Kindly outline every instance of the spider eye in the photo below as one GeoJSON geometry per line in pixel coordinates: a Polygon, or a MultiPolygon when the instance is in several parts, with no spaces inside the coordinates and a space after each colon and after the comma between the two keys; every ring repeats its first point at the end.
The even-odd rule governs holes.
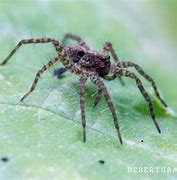
{"type": "Polygon", "coordinates": [[[78,54],[81,58],[82,57],[86,54],[82,51],[79,51],[78,54]]]}
{"type": "Polygon", "coordinates": [[[101,60],[105,61],[110,60],[110,56],[106,56],[108,57],[105,57],[101,60]]]}

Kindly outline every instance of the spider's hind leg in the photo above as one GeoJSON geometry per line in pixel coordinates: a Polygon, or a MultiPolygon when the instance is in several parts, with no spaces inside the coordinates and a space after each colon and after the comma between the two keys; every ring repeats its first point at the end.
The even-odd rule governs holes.
{"type": "Polygon", "coordinates": [[[83,134],[83,142],[86,142],[86,127],[85,112],[85,99],[84,95],[85,91],[84,85],[85,87],[85,83],[87,79],[87,77],[83,75],[81,75],[79,83],[80,89],[80,102],[81,116],[82,120],[83,134]]]}
{"type": "Polygon", "coordinates": [[[79,36],[69,33],[65,34],[65,35],[62,41],[62,45],[65,45],[66,41],[69,39],[75,40],[79,45],[85,47],[87,51],[88,50],[90,49],[86,42],[79,36]]]}
{"type": "Polygon", "coordinates": [[[52,59],[38,71],[35,77],[35,80],[34,80],[32,85],[29,91],[22,97],[20,101],[23,101],[27,96],[31,94],[34,90],[41,75],[50,67],[59,60],[58,56],[57,58],[54,58],[52,59]]]}

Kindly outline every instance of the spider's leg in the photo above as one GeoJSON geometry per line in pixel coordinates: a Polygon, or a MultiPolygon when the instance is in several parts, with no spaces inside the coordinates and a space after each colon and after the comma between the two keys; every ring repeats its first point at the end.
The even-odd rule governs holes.
{"type": "Polygon", "coordinates": [[[85,83],[87,79],[88,78],[83,75],[81,75],[79,83],[80,89],[80,104],[81,114],[82,120],[83,134],[83,141],[86,142],[86,127],[85,112],[85,99],[84,95],[85,91],[84,85],[85,87],[85,83]]]}
{"type": "MultiPolygon", "coordinates": [[[[98,90],[98,93],[97,91],[94,103],[94,107],[96,107],[100,100],[101,96],[101,90],[98,90]]],[[[103,78],[109,81],[113,80],[118,77],[114,74],[111,76],[107,76],[109,75],[104,76],[103,78]]]]}
{"type": "Polygon", "coordinates": [[[62,48],[57,40],[49,38],[40,38],[38,39],[24,39],[20,41],[10,53],[4,60],[0,65],[5,65],[9,60],[15,53],[23,44],[27,44],[42,43],[52,43],[59,55],[60,51],[61,53],[62,48]]]}
{"type": "MultiPolygon", "coordinates": [[[[119,62],[119,59],[111,43],[110,42],[106,42],[104,45],[103,50],[103,52],[105,52],[109,53],[110,52],[112,56],[112,58],[113,58],[115,62],[119,62]]],[[[121,77],[118,77],[120,82],[123,87],[125,84],[122,79],[121,77]]]]}
{"type": "Polygon", "coordinates": [[[121,76],[124,76],[129,77],[135,80],[138,88],[148,104],[150,113],[153,121],[159,133],[161,133],[161,131],[157,122],[155,116],[153,105],[151,101],[150,97],[144,88],[139,78],[133,73],[129,71],[122,69],[116,69],[114,70],[113,70],[115,74],[117,74],[121,76]]]}
{"type": "Polygon", "coordinates": [[[45,71],[55,63],[60,60],[59,59],[58,57],[56,58],[54,58],[52,59],[38,71],[35,77],[35,80],[34,80],[32,85],[29,91],[22,97],[20,101],[23,101],[28,95],[32,93],[32,92],[35,88],[40,77],[45,71]]]}
{"type": "Polygon", "coordinates": [[[96,94],[94,104],[93,106],[96,107],[100,100],[101,96],[101,90],[99,89],[96,94]]]}
{"type": "Polygon", "coordinates": [[[90,80],[95,84],[96,84],[101,91],[107,103],[112,114],[115,127],[117,131],[118,137],[121,144],[123,144],[121,135],[120,133],[118,120],[116,114],[115,109],[110,97],[106,88],[103,81],[100,79],[99,78],[96,74],[90,74],[90,80]]]}
{"type": "Polygon", "coordinates": [[[77,43],[81,46],[85,47],[87,51],[88,50],[90,49],[86,42],[84,40],[83,41],[81,37],[70,33],[69,33],[65,34],[65,35],[62,41],[62,45],[64,45],[67,40],[67,39],[71,39],[77,41],[77,43]]]}
{"type": "Polygon", "coordinates": [[[123,68],[134,67],[144,78],[150,82],[152,86],[157,97],[163,105],[165,107],[167,107],[167,105],[163,99],[161,98],[157,87],[154,81],[149,75],[144,72],[140,66],[131,62],[119,62],[117,63],[116,63],[118,67],[123,68]]]}

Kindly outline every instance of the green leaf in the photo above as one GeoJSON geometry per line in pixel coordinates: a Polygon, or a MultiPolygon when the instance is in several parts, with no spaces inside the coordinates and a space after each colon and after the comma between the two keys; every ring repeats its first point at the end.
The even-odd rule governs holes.
{"type": "MultiPolygon", "coordinates": [[[[37,71],[47,62],[49,58],[57,55],[51,45],[28,45],[22,47],[13,57],[6,66],[0,66],[0,155],[1,159],[0,166],[0,179],[130,179],[143,179],[175,179],[177,175],[177,135],[176,131],[177,125],[177,117],[168,110],[164,109],[156,98],[149,83],[142,79],[145,87],[153,101],[158,122],[162,131],[159,135],[149,114],[148,107],[133,81],[124,78],[126,86],[122,87],[118,80],[110,82],[105,82],[117,112],[124,144],[120,145],[113,122],[111,114],[103,97],[97,107],[93,107],[94,99],[97,88],[88,81],[86,85],[86,109],[87,131],[87,142],[83,143],[81,119],[79,100],[78,76],[67,72],[62,79],[55,79],[52,74],[54,69],[62,64],[57,64],[44,74],[40,80],[35,90],[24,102],[20,102],[20,98],[28,91],[37,71]],[[158,172],[141,173],[141,168],[167,167],[176,172],[158,172]],[[129,172],[133,167],[135,172],[129,172]],[[8,158],[6,162],[2,160],[8,158]]],[[[138,64],[153,77],[170,108],[177,112],[176,94],[177,84],[176,70],[177,66],[176,62],[177,52],[171,42],[175,43],[172,38],[173,32],[169,35],[165,31],[171,32],[171,23],[165,22],[168,29],[159,28],[162,22],[164,23],[163,18],[157,18],[158,11],[163,14],[165,5],[162,3],[157,10],[156,5],[151,1],[142,3],[138,1],[127,3],[123,1],[111,2],[98,1],[97,3],[87,1],[61,2],[54,1],[42,2],[11,1],[0,3],[0,53],[1,59],[7,56],[11,49],[23,38],[30,38],[32,33],[33,38],[45,36],[61,40],[65,32],[71,32],[79,35],[84,38],[93,49],[102,50],[103,43],[108,40],[112,42],[121,60],[128,59],[138,64]],[[151,8],[152,13],[148,14],[151,8]]]]}

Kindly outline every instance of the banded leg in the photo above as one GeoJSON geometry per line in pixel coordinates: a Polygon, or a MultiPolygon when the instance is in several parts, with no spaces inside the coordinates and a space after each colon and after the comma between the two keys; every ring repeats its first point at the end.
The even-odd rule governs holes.
{"type": "Polygon", "coordinates": [[[87,51],[88,50],[90,49],[86,42],[84,40],[83,41],[81,37],[70,33],[69,33],[65,34],[65,35],[63,39],[62,44],[63,46],[67,40],[67,39],[71,39],[77,41],[77,43],[81,46],[85,47],[87,51]]]}
{"type": "Polygon", "coordinates": [[[50,67],[56,62],[60,60],[59,59],[58,57],[56,58],[54,58],[52,59],[38,71],[35,77],[35,80],[34,80],[32,85],[29,91],[22,97],[20,101],[23,101],[27,96],[31,94],[34,90],[41,75],[50,67]]]}
{"type": "Polygon", "coordinates": [[[158,90],[156,85],[154,81],[149,75],[144,72],[140,66],[131,62],[119,62],[115,64],[117,65],[117,66],[121,68],[123,68],[134,67],[146,80],[150,82],[152,86],[157,97],[160,101],[164,107],[167,107],[167,105],[163,99],[161,98],[158,90]]]}
{"type": "Polygon", "coordinates": [[[100,80],[98,76],[94,74],[91,74],[90,76],[90,80],[95,84],[96,84],[101,91],[103,95],[104,96],[110,110],[112,114],[114,123],[118,136],[120,143],[123,144],[121,135],[120,133],[118,120],[116,114],[115,109],[112,102],[107,90],[102,80],[100,80]]]}
{"type": "MultiPolygon", "coordinates": [[[[113,58],[115,62],[119,62],[119,60],[117,54],[115,52],[114,48],[113,48],[111,43],[110,42],[106,42],[104,45],[103,50],[103,52],[105,52],[109,53],[110,52],[112,56],[112,58],[113,58]]],[[[122,79],[121,77],[118,77],[120,82],[123,87],[125,84],[122,79]]]]}
{"type": "MultiPolygon", "coordinates": [[[[97,91],[94,103],[94,107],[96,107],[100,100],[101,96],[101,90],[98,90],[98,93],[97,91]]],[[[107,76],[107,75],[103,77],[105,79],[109,81],[113,80],[118,77],[114,74],[111,76],[107,76]]]]}
{"type": "Polygon", "coordinates": [[[62,52],[60,51],[62,50],[60,45],[58,41],[54,39],[48,38],[41,38],[37,39],[24,39],[20,41],[10,53],[4,60],[0,65],[5,65],[15,53],[22,45],[26,44],[41,43],[52,43],[58,53],[62,52]]]}
{"type": "Polygon", "coordinates": [[[116,54],[114,49],[113,48],[111,43],[110,42],[106,42],[104,45],[103,50],[105,52],[110,52],[115,62],[119,62],[119,60],[117,54],[116,54]]]}
{"type": "Polygon", "coordinates": [[[80,87],[80,102],[81,116],[82,120],[83,134],[83,142],[86,142],[86,127],[85,112],[85,99],[84,95],[85,91],[84,85],[85,87],[85,83],[87,79],[84,75],[81,75],[79,83],[80,87]]]}
{"type": "Polygon", "coordinates": [[[118,71],[117,69],[117,73],[115,70],[115,73],[121,76],[126,76],[131,78],[135,80],[138,88],[148,104],[150,113],[153,121],[158,132],[161,133],[161,131],[157,122],[155,116],[153,105],[151,101],[150,97],[146,91],[145,90],[139,78],[133,73],[129,71],[123,69],[119,69],[118,71]]]}

